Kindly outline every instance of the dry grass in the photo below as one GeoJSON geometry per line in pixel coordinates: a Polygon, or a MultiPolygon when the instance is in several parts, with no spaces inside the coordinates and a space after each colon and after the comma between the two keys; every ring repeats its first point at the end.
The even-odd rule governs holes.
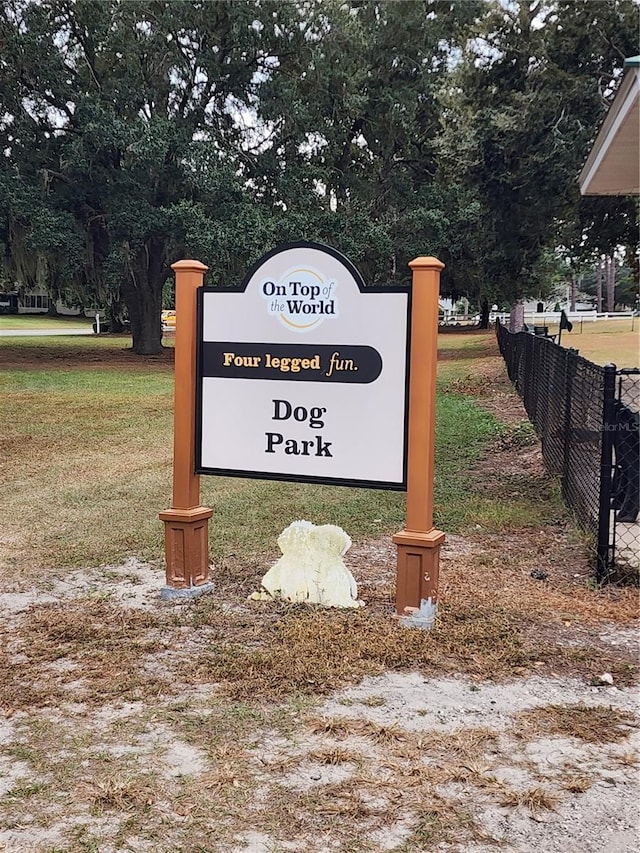
{"type": "Polygon", "coordinates": [[[224,763],[217,767],[214,773],[200,778],[199,783],[202,788],[208,791],[212,791],[217,793],[226,792],[230,789],[240,789],[248,787],[249,783],[247,770],[235,759],[224,763]]]}
{"type": "Polygon", "coordinates": [[[357,764],[361,762],[362,756],[356,751],[336,746],[310,752],[308,756],[311,760],[324,765],[330,765],[335,766],[345,764],[357,764]]]}
{"type": "Polygon", "coordinates": [[[590,789],[593,785],[595,780],[591,777],[581,775],[577,775],[563,780],[563,788],[570,793],[583,793],[590,789]]]}
{"type": "Polygon", "coordinates": [[[501,804],[505,806],[516,807],[525,807],[531,812],[535,814],[543,810],[554,810],[559,801],[559,796],[555,793],[537,786],[532,788],[524,790],[505,789],[500,799],[501,804]]]}
{"type": "Polygon", "coordinates": [[[320,612],[311,608],[300,607],[293,610],[267,629],[269,643],[258,648],[241,645],[216,645],[205,650],[196,663],[194,674],[203,681],[221,682],[224,693],[235,699],[245,699],[257,694],[274,698],[293,692],[319,694],[333,689],[338,685],[351,683],[365,675],[376,675],[389,668],[437,670],[451,671],[460,667],[461,657],[486,672],[488,668],[504,671],[509,660],[519,664],[526,660],[512,638],[507,649],[496,645],[496,641],[514,633],[500,622],[487,625],[476,611],[473,622],[451,623],[438,634],[411,632],[390,622],[387,615],[358,612],[353,614],[320,612]]]}
{"type": "Polygon", "coordinates": [[[437,750],[443,755],[452,756],[458,761],[464,762],[465,766],[495,744],[497,737],[496,732],[486,728],[478,728],[471,727],[447,732],[435,732],[430,734],[429,743],[431,748],[437,750]]]}
{"type": "MultiPolygon", "coordinates": [[[[123,610],[117,603],[99,599],[79,599],[63,606],[54,604],[35,606],[27,615],[17,635],[8,637],[0,648],[0,676],[5,686],[1,704],[13,708],[56,703],[66,696],[94,703],[118,696],[132,699],[174,694],[187,684],[216,684],[221,694],[235,701],[276,700],[292,695],[318,695],[390,669],[418,670],[430,675],[464,671],[480,678],[522,675],[535,671],[578,673],[590,679],[603,668],[614,674],[617,684],[631,681],[636,667],[632,652],[594,657],[588,636],[580,643],[567,645],[547,639],[535,625],[547,626],[544,596],[537,597],[541,587],[504,571],[502,589],[492,598],[482,586],[482,570],[466,559],[447,566],[447,582],[436,627],[431,632],[409,631],[389,619],[389,610],[381,605],[353,613],[322,611],[306,606],[251,606],[230,612],[213,601],[201,601],[179,612],[123,610]]],[[[580,589],[544,590],[545,596],[561,603],[559,613],[584,609],[594,620],[603,593],[585,592],[582,605],[580,589]]],[[[608,615],[632,607],[624,595],[608,607],[608,615]]]]}
{"type": "Polygon", "coordinates": [[[347,718],[317,718],[319,719],[310,720],[308,725],[310,730],[313,734],[319,734],[338,739],[343,739],[354,733],[357,729],[358,723],[347,718]]]}
{"type": "Polygon", "coordinates": [[[436,794],[433,794],[419,805],[416,825],[404,846],[399,848],[399,853],[412,853],[417,850],[438,849],[436,845],[455,844],[463,848],[475,842],[487,844],[500,844],[489,835],[474,818],[470,812],[446,798],[436,794]]]}
{"type": "Polygon", "coordinates": [[[154,786],[147,777],[130,778],[118,775],[100,780],[96,780],[89,786],[88,795],[94,813],[100,814],[106,811],[129,811],[144,812],[149,810],[154,803],[156,794],[154,790],[154,786]]]}
{"type": "Polygon", "coordinates": [[[624,767],[636,767],[640,762],[640,757],[637,753],[633,752],[626,752],[622,754],[617,756],[617,762],[624,767]]]}
{"type": "MultiPolygon", "coordinates": [[[[149,839],[155,839],[158,851],[190,853],[200,844],[214,844],[213,849],[228,850],[238,843],[239,826],[294,845],[320,837],[330,839],[336,850],[379,853],[382,836],[395,827],[402,827],[404,840],[396,851],[435,850],[439,844],[467,845],[496,843],[475,817],[476,809],[490,804],[526,809],[535,814],[554,808],[563,792],[567,796],[587,790],[588,780],[572,771],[557,781],[558,793],[548,790],[543,782],[516,790],[496,781],[494,770],[505,763],[506,754],[499,751],[497,734],[487,727],[410,733],[395,725],[382,726],[360,717],[303,715],[293,706],[245,705],[209,698],[200,710],[175,700],[169,703],[166,719],[172,721],[176,738],[185,738],[209,758],[207,767],[196,778],[162,777],[162,763],[156,758],[154,775],[121,760],[98,763],[99,754],[89,752],[75,809],[84,805],[93,816],[110,818],[149,839]],[[468,809],[462,803],[457,788],[463,787],[468,809]],[[308,775],[319,765],[323,777],[308,775]],[[275,735],[279,751],[274,751],[271,740],[275,735]],[[295,743],[288,735],[293,724],[295,743]],[[338,742],[349,738],[349,747],[338,742]],[[344,777],[332,779],[334,771],[344,777]]],[[[24,819],[29,810],[53,807],[51,790],[67,791],[72,782],[64,773],[61,757],[74,743],[87,749],[89,742],[78,741],[77,721],[73,727],[51,726],[41,732],[40,748],[47,751],[50,763],[41,767],[51,780],[47,790],[34,788],[21,802],[12,801],[15,819],[24,819]]],[[[140,721],[141,729],[124,721],[94,733],[102,747],[135,742],[132,735],[158,723],[158,702],[140,721]]],[[[107,847],[106,838],[86,832],[86,850],[107,847]]],[[[83,847],[60,846],[60,850],[79,852],[83,847]]]]}
{"type": "Polygon", "coordinates": [[[380,725],[370,721],[364,721],[361,726],[359,732],[361,735],[369,738],[379,745],[386,745],[407,740],[407,733],[395,725],[380,725]]]}
{"type": "Polygon", "coordinates": [[[385,697],[381,696],[371,696],[361,700],[360,704],[361,704],[367,707],[381,707],[385,705],[386,701],[385,697]]]}
{"type": "Polygon", "coordinates": [[[0,655],[0,678],[3,684],[2,707],[14,709],[50,705],[69,698],[98,704],[113,698],[140,698],[170,691],[170,684],[143,669],[145,656],[164,648],[164,642],[152,631],[158,627],[158,619],[147,612],[129,611],[103,600],[78,599],[64,606],[49,604],[34,606],[27,614],[18,632],[1,631],[5,638],[0,655]]]}
{"type": "Polygon", "coordinates": [[[407,733],[395,725],[379,725],[369,720],[345,718],[322,718],[309,721],[309,727],[312,733],[327,735],[340,739],[350,736],[356,736],[368,738],[378,745],[390,744],[405,741],[407,737],[407,733]]]}
{"type": "Polygon", "coordinates": [[[267,801],[262,804],[263,813],[268,814],[267,825],[285,828],[285,839],[317,836],[320,831],[326,837],[331,837],[338,850],[380,851],[375,834],[395,825],[406,825],[410,841],[397,850],[413,850],[426,848],[410,846],[414,842],[420,844],[427,840],[432,843],[454,840],[488,839],[472,817],[432,788],[426,779],[413,786],[407,786],[407,775],[391,779],[381,777],[372,766],[369,771],[363,770],[344,782],[323,784],[308,791],[301,791],[282,785],[276,787],[267,801]]]}
{"type": "MultiPolygon", "coordinates": [[[[273,610],[263,606],[255,607],[253,628],[247,631],[247,616],[239,618],[244,636],[238,636],[238,627],[230,627],[225,642],[213,642],[201,651],[191,677],[203,682],[216,682],[230,699],[247,699],[257,695],[274,699],[292,693],[320,694],[389,669],[419,670],[427,674],[464,671],[479,677],[504,677],[539,670],[581,673],[590,678],[603,669],[613,673],[618,683],[627,683],[637,670],[632,653],[621,650],[615,657],[604,653],[596,660],[588,652],[590,644],[562,645],[546,639],[534,625],[548,626],[547,611],[536,584],[508,583],[493,597],[482,586],[482,574],[467,563],[459,566],[461,586],[454,590],[458,567],[448,567],[448,583],[435,629],[429,632],[412,632],[390,621],[388,609],[376,608],[351,613],[322,611],[304,606],[285,609],[275,621],[273,610]]],[[[561,612],[581,608],[579,590],[555,593],[562,602],[561,612]]],[[[630,599],[622,598],[620,611],[636,612],[630,599]]],[[[585,598],[584,610],[602,607],[591,592],[592,605],[585,598]]],[[[198,616],[204,625],[210,617],[212,628],[216,623],[216,614],[198,616]]],[[[613,601],[608,616],[617,610],[613,601]]]]}
{"type": "Polygon", "coordinates": [[[306,806],[316,815],[331,816],[339,816],[354,820],[384,815],[388,807],[388,800],[375,789],[379,786],[375,782],[366,786],[361,778],[356,781],[350,781],[346,783],[324,786],[322,790],[307,796],[306,806]],[[371,797],[371,787],[378,796],[371,797]]]}
{"type": "MultiPolygon", "coordinates": [[[[217,684],[218,694],[234,702],[278,701],[292,695],[316,696],[390,669],[419,670],[427,675],[466,672],[480,678],[526,676],[529,672],[574,673],[590,680],[601,670],[612,672],[617,684],[630,683],[637,668],[632,649],[593,655],[593,638],[584,627],[602,618],[633,616],[635,603],[625,590],[596,592],[561,576],[552,587],[527,579],[515,561],[502,567],[500,588],[485,586],[486,568],[467,553],[443,560],[445,575],[440,614],[434,631],[408,631],[390,620],[388,602],[374,603],[364,611],[348,613],[303,607],[252,605],[230,610],[214,600],[202,600],[187,608],[152,612],[125,610],[112,601],[95,598],[78,599],[65,605],[49,604],[31,608],[17,633],[5,631],[0,651],[0,677],[3,683],[2,707],[9,709],[54,705],[64,700],[87,702],[94,705],[117,698],[133,700],[172,696],[191,685],[217,684]],[[563,643],[563,632],[573,632],[577,642],[563,643]],[[549,620],[548,606],[555,608],[554,620],[549,620]],[[559,620],[571,615],[569,628],[559,620]]],[[[384,727],[368,736],[391,740],[397,733],[384,727]]],[[[580,714],[574,714],[567,729],[576,729],[580,714]]],[[[597,712],[587,709],[584,713],[593,721],[597,712]]]]}
{"type": "Polygon", "coordinates": [[[522,735],[528,739],[532,736],[545,736],[573,737],[589,743],[613,743],[622,741],[629,735],[630,727],[637,727],[637,722],[633,714],[604,706],[588,706],[580,704],[575,705],[549,705],[521,713],[518,718],[522,728],[522,735]]]}

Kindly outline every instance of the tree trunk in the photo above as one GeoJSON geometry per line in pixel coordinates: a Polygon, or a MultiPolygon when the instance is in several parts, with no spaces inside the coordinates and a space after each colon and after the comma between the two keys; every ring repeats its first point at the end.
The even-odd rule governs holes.
{"type": "Polygon", "coordinates": [[[602,313],[602,292],[603,270],[603,262],[601,258],[597,263],[596,272],[596,307],[597,313],[602,313]]]}
{"type": "Polygon", "coordinates": [[[490,314],[489,305],[486,298],[481,301],[481,307],[479,327],[481,329],[489,329],[489,324],[490,314]]]}
{"type": "Polygon", "coordinates": [[[578,288],[578,280],[576,275],[572,274],[571,280],[570,295],[570,311],[575,313],[576,309],[576,300],[578,288]]]}
{"type": "Polygon", "coordinates": [[[53,295],[50,294],[49,297],[48,309],[47,314],[52,317],[59,317],[61,316],[57,309],[57,298],[53,295]]]}
{"type": "Polygon", "coordinates": [[[110,326],[110,331],[113,333],[122,333],[128,331],[125,321],[125,315],[126,307],[121,297],[118,297],[110,302],[109,308],[110,326]]]}
{"type": "Polygon", "coordinates": [[[607,312],[612,313],[615,309],[615,261],[613,257],[607,256],[606,283],[606,294],[607,312]]]}
{"type": "Polygon", "coordinates": [[[142,355],[154,355],[162,352],[162,329],[161,320],[163,285],[168,276],[163,264],[164,248],[164,241],[151,239],[129,260],[122,285],[122,293],[129,315],[133,340],[133,352],[142,355]]]}
{"type": "Polygon", "coordinates": [[[510,313],[509,324],[509,331],[513,333],[522,331],[524,324],[524,303],[519,299],[513,306],[510,313]]]}

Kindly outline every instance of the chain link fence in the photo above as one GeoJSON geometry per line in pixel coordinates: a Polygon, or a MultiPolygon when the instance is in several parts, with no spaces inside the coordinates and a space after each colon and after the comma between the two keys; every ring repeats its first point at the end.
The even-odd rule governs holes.
{"type": "Polygon", "coordinates": [[[610,539],[612,561],[619,567],[626,567],[637,571],[640,566],[639,538],[640,528],[638,521],[640,497],[640,369],[617,371],[616,391],[614,405],[613,454],[613,475],[611,485],[610,539]]]}
{"type": "Polygon", "coordinates": [[[564,501],[573,511],[580,526],[592,535],[596,557],[596,574],[600,583],[627,574],[637,579],[640,566],[638,555],[639,444],[638,413],[640,406],[640,373],[637,369],[618,371],[612,365],[604,367],[595,364],[578,355],[577,350],[561,348],[549,338],[524,332],[512,334],[498,321],[496,331],[500,351],[505,361],[508,375],[522,399],[528,416],[541,441],[545,465],[550,472],[559,476],[564,501]]]}

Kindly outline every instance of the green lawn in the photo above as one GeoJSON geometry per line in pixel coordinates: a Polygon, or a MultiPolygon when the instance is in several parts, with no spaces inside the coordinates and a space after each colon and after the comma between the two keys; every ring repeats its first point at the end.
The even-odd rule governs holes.
{"type": "MultiPolygon", "coordinates": [[[[130,352],[127,338],[91,337],[70,340],[25,338],[0,340],[0,390],[3,400],[1,429],[2,471],[2,516],[9,543],[4,555],[5,568],[56,567],[117,562],[130,555],[149,560],[163,559],[163,530],[156,514],[169,505],[171,492],[173,374],[170,353],[156,359],[140,359],[130,352]]],[[[284,526],[298,517],[343,526],[355,540],[391,533],[400,528],[404,518],[404,493],[217,477],[201,477],[202,502],[215,510],[210,528],[212,559],[220,559],[231,553],[245,557],[275,550],[275,539],[284,526]]],[[[469,393],[456,393],[452,380],[463,378],[484,359],[494,339],[484,336],[455,346],[454,357],[441,363],[436,439],[435,524],[448,531],[461,531],[478,524],[492,524],[503,530],[514,524],[540,524],[558,510],[556,502],[532,494],[506,504],[502,495],[490,496],[481,483],[469,479],[469,468],[505,435],[505,427],[479,407],[469,393]]]]}
{"type": "Polygon", "coordinates": [[[70,329],[91,328],[94,319],[87,318],[83,316],[71,317],[55,317],[44,314],[0,314],[0,331],[5,330],[39,330],[52,329],[61,330],[66,328],[70,329]]]}
{"type": "MultiPolygon", "coordinates": [[[[560,345],[578,349],[580,355],[598,364],[614,363],[618,368],[640,367],[640,317],[615,320],[574,323],[572,333],[563,331],[560,345]]],[[[550,328],[550,332],[557,335],[557,329],[550,328]]]]}

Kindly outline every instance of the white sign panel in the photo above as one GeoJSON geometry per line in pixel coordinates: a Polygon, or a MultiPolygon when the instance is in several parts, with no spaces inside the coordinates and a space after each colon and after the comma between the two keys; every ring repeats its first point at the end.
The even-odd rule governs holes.
{"type": "Polygon", "coordinates": [[[203,287],[199,293],[196,473],[397,489],[406,488],[406,454],[409,288],[367,288],[355,267],[340,253],[318,244],[296,243],[274,249],[254,266],[239,289],[203,287]]]}

